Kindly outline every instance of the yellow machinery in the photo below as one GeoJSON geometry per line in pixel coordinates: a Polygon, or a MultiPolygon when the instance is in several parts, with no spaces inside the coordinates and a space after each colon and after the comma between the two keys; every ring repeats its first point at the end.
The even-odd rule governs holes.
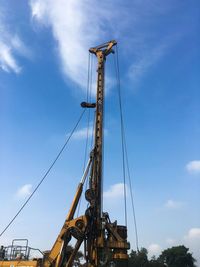
{"type": "Polygon", "coordinates": [[[96,55],[98,61],[97,74],[97,88],[96,103],[88,103],[84,102],[80,104],[84,108],[95,108],[95,132],[94,149],[91,151],[89,160],[81,181],[78,187],[68,214],[63,226],[51,250],[43,253],[44,254],[43,258],[30,261],[28,253],[23,253],[23,259],[17,259],[13,253],[14,250],[16,253],[16,248],[12,248],[12,252],[10,257],[6,259],[6,255],[2,262],[0,259],[0,267],[14,267],[16,266],[23,267],[27,266],[32,267],[38,266],[47,267],[68,267],[72,266],[75,257],[82,243],[84,244],[84,254],[86,262],[83,266],[92,267],[109,266],[109,262],[117,259],[121,261],[127,261],[128,257],[127,252],[131,245],[127,242],[127,230],[126,226],[121,226],[117,225],[117,221],[111,223],[108,213],[102,212],[102,154],[103,132],[104,83],[104,66],[106,58],[110,53],[114,53],[112,47],[116,45],[117,41],[110,41],[110,42],[90,49],[89,52],[96,55]],[[89,188],[85,193],[85,198],[89,203],[89,207],[86,209],[85,214],[75,219],[74,216],[83,188],[84,183],[88,174],[89,174],[89,188]],[[66,251],[68,244],[73,237],[76,241],[72,252],[70,255],[66,251]]]}

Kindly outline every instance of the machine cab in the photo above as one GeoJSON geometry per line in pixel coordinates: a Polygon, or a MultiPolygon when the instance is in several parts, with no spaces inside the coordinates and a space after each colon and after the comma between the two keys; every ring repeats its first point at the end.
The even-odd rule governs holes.
{"type": "Polygon", "coordinates": [[[5,247],[2,246],[0,252],[0,265],[5,266],[12,266],[19,265],[19,261],[23,266],[28,266],[32,267],[35,266],[39,266],[42,264],[43,260],[43,253],[38,249],[32,248],[28,246],[28,240],[26,239],[15,239],[12,241],[12,245],[5,247]]]}

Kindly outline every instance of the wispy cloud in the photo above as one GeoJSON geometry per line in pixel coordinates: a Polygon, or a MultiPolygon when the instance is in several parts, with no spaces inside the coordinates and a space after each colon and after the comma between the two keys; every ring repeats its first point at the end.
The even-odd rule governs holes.
{"type": "Polygon", "coordinates": [[[200,247],[200,228],[196,227],[197,228],[192,228],[188,231],[187,235],[184,236],[183,241],[187,247],[189,247],[192,252],[194,253],[193,255],[196,260],[197,258],[197,266],[200,266],[200,253],[199,255],[200,247]]]}
{"type": "Polygon", "coordinates": [[[7,72],[11,72],[12,71],[16,73],[20,73],[21,69],[22,69],[20,65],[17,61],[16,58],[16,54],[26,57],[30,57],[31,56],[31,52],[30,51],[24,44],[17,34],[13,33],[11,33],[8,29],[6,25],[5,18],[1,12],[0,17],[0,65],[1,69],[7,72]]]}
{"type": "Polygon", "coordinates": [[[176,209],[180,208],[184,206],[184,203],[182,202],[172,200],[168,200],[165,204],[165,207],[171,209],[176,209]]]}
{"type": "MultiPolygon", "coordinates": [[[[75,131],[72,137],[73,139],[77,140],[81,140],[87,138],[88,135],[88,138],[93,136],[91,135],[94,135],[94,131],[93,133],[94,130],[92,126],[88,127],[90,128],[85,127],[79,130],[75,131]]],[[[107,129],[104,129],[104,135],[107,135],[108,133],[107,129]]],[[[69,133],[66,135],[68,136],[71,134],[69,133]]]]}
{"type": "Polygon", "coordinates": [[[196,174],[200,173],[200,160],[196,160],[194,161],[190,161],[186,166],[187,171],[192,174],[196,174]]]}
{"type": "Polygon", "coordinates": [[[129,78],[135,82],[138,82],[146,72],[148,72],[150,68],[154,65],[166,54],[167,50],[167,43],[163,43],[163,44],[158,45],[147,52],[142,54],[141,53],[138,59],[137,59],[135,63],[134,63],[130,66],[128,74],[129,78]]]}
{"type": "Polygon", "coordinates": [[[200,244],[200,228],[191,228],[188,232],[188,234],[183,238],[188,241],[193,241],[198,240],[199,242],[199,246],[200,244]]]}
{"type": "Polygon", "coordinates": [[[3,43],[5,42],[0,41],[0,66],[4,71],[9,72],[12,70],[13,71],[16,73],[19,73],[21,70],[21,68],[16,61],[12,53],[12,47],[10,45],[3,43]]]}
{"type": "Polygon", "coordinates": [[[32,57],[32,53],[30,49],[24,44],[17,34],[15,34],[11,39],[10,41],[13,48],[16,52],[17,52],[22,56],[27,57],[25,58],[30,58],[32,57]]]}
{"type": "Polygon", "coordinates": [[[79,0],[59,0],[55,1],[49,0],[31,0],[30,5],[32,13],[33,22],[36,21],[41,25],[50,28],[56,41],[58,53],[60,57],[62,69],[63,73],[84,88],[86,84],[86,77],[88,54],[88,48],[111,39],[120,39],[121,43],[125,48],[130,57],[134,58],[133,63],[130,67],[128,72],[131,79],[138,80],[149,70],[151,66],[156,64],[167,52],[172,45],[176,42],[178,34],[177,33],[170,37],[161,38],[164,36],[159,31],[159,37],[156,33],[157,25],[156,18],[169,12],[171,7],[170,4],[163,3],[160,6],[160,1],[156,0],[152,0],[151,4],[145,5],[143,1],[136,1],[130,2],[128,7],[120,1],[111,1],[99,4],[98,0],[88,0],[83,2],[79,0]],[[151,29],[152,35],[149,40],[145,36],[149,36],[149,26],[153,21],[153,25],[151,29]],[[153,43],[152,41],[154,33],[156,37],[153,43]],[[141,32],[141,27],[143,30],[143,35],[141,32]],[[158,38],[161,41],[157,42],[158,38]]]}
{"type": "Polygon", "coordinates": [[[98,12],[95,3],[89,0],[82,2],[79,0],[61,0],[53,1],[49,0],[45,1],[41,0],[31,0],[30,2],[32,13],[32,17],[43,25],[51,27],[54,37],[57,42],[57,48],[61,60],[62,70],[65,74],[82,87],[86,87],[86,79],[88,55],[88,49],[92,46],[98,43],[103,34],[101,27],[104,22],[105,24],[105,17],[108,16],[109,9],[102,11],[102,7],[98,7],[98,12]]]}
{"type": "Polygon", "coordinates": [[[181,36],[181,33],[174,35],[173,34],[164,38],[160,38],[162,39],[160,41],[159,38],[156,44],[152,44],[151,42],[146,42],[145,46],[142,51],[138,51],[140,52],[136,53],[135,61],[130,67],[128,72],[128,76],[132,81],[136,82],[136,83],[140,81],[143,76],[147,73],[155,66],[159,63],[159,61],[167,55],[172,47],[178,42],[181,36]]]}
{"type": "Polygon", "coordinates": [[[31,190],[32,186],[31,184],[26,184],[24,185],[20,188],[18,190],[16,194],[16,197],[20,199],[24,199],[25,198],[31,194],[31,190]]]}
{"type": "MultiPolygon", "coordinates": [[[[124,184],[122,183],[117,183],[119,184],[115,184],[111,186],[110,187],[108,190],[103,193],[104,198],[109,199],[116,199],[120,198],[124,196],[124,184]]],[[[126,185],[126,193],[128,193],[128,189],[126,185]]]]}
{"type": "MultiPolygon", "coordinates": [[[[93,128],[91,127],[88,128],[86,127],[84,128],[83,128],[74,132],[73,137],[74,139],[78,139],[78,140],[87,138],[87,136],[90,137],[92,136],[93,128]]],[[[69,135],[68,133],[67,136],[69,135]]]]}

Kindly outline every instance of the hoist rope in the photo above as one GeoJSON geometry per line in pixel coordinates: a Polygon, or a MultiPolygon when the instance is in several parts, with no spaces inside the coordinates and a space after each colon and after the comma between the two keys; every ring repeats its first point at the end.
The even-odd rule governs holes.
{"type": "MultiPolygon", "coordinates": [[[[88,74],[87,91],[87,102],[91,103],[91,98],[92,82],[92,71],[93,63],[93,59],[92,54],[91,56],[89,51],[89,59],[88,70],[88,74]]],[[[91,116],[90,118],[91,113],[91,109],[89,107],[88,112],[88,117],[87,128],[86,139],[85,154],[84,163],[84,167],[83,172],[85,169],[87,156],[88,150],[88,144],[89,140],[90,128],[91,116]]]]}
{"type": "Polygon", "coordinates": [[[85,112],[85,109],[84,109],[81,114],[77,122],[74,127],[60,151],[44,175],[34,190],[22,206],[16,214],[11,220],[9,223],[0,234],[0,238],[3,234],[10,226],[21,212],[25,207],[33,196],[40,186],[50,172],[53,167],[66,147],[68,143],[76,129],[80,122],[85,112]]]}
{"type": "Polygon", "coordinates": [[[118,50],[116,45],[116,57],[114,57],[115,63],[116,73],[117,87],[118,91],[118,95],[120,111],[120,116],[121,132],[121,136],[122,154],[123,171],[123,175],[124,189],[123,187],[124,193],[124,205],[125,215],[124,213],[125,219],[125,224],[127,227],[127,209],[126,192],[126,180],[125,163],[125,157],[124,140],[124,128],[122,108],[121,94],[120,81],[119,65],[118,58],[118,50]]]}
{"type": "MultiPolygon", "coordinates": [[[[138,237],[137,224],[136,217],[135,208],[133,196],[132,184],[131,179],[129,164],[128,157],[126,142],[125,138],[124,139],[125,152],[126,158],[127,168],[129,181],[130,189],[130,193],[131,199],[132,209],[134,221],[135,234],[136,238],[136,246],[138,252],[139,250],[139,244],[138,237]]],[[[123,136],[125,137],[125,135],[123,136]]]]}
{"type": "MultiPolygon", "coordinates": [[[[88,119],[87,128],[86,139],[85,150],[84,157],[83,172],[83,174],[85,169],[87,156],[88,140],[89,127],[90,119],[90,108],[88,111],[88,119]]],[[[88,62],[88,77],[87,82],[86,97],[86,101],[87,103],[89,99],[90,87],[90,74],[91,62],[90,57],[91,59],[90,53],[89,51],[88,62]]]]}
{"type": "MultiPolygon", "coordinates": [[[[139,247],[138,234],[137,225],[135,209],[133,194],[133,192],[131,180],[130,170],[129,166],[128,155],[126,143],[125,133],[122,112],[122,105],[120,105],[121,112],[120,110],[122,121],[122,129],[123,147],[124,149],[126,162],[128,175],[129,181],[130,190],[131,202],[133,215],[134,223],[135,232],[136,242],[136,247],[139,252],[139,247]]],[[[119,98],[121,104],[121,102],[120,86],[119,70],[118,53],[118,48],[116,45],[116,55],[117,59],[115,59],[117,74],[117,80],[119,88],[119,98]]]]}
{"type": "Polygon", "coordinates": [[[121,138],[122,150],[123,168],[124,186],[124,197],[125,215],[125,224],[127,227],[127,208],[126,191],[126,178],[125,161],[125,156],[124,139],[124,122],[123,117],[122,104],[121,95],[120,78],[119,64],[118,59],[118,48],[116,45],[116,57],[117,69],[117,73],[118,91],[119,105],[120,109],[120,113],[121,131],[121,138]]]}
{"type": "Polygon", "coordinates": [[[89,90],[90,82],[90,75],[91,61],[91,56],[89,51],[88,53],[88,68],[87,83],[86,98],[87,103],[88,101],[89,90]]]}
{"type": "MultiPolygon", "coordinates": [[[[91,102],[91,92],[92,68],[92,58],[90,53],[89,51],[88,60],[88,71],[87,80],[86,97],[86,102],[91,102]]],[[[88,150],[88,142],[89,136],[90,118],[90,109],[88,109],[88,118],[87,125],[86,140],[84,156],[83,170],[83,174],[84,173],[86,165],[87,156],[88,150]]],[[[77,218],[79,215],[81,205],[82,197],[82,193],[80,199],[80,200],[78,204],[77,213],[77,218]]],[[[85,191],[86,189],[87,181],[86,180],[85,187],[85,191]]]]}
{"type": "MultiPolygon", "coordinates": [[[[95,117],[92,118],[92,109],[89,109],[88,131],[90,130],[90,134],[88,134],[88,146],[89,152],[91,152],[93,148],[93,137],[94,127],[94,123],[95,117]],[[89,137],[91,134],[91,143],[89,147],[89,137]]],[[[92,53],[91,56],[91,61],[90,74],[89,91],[89,103],[92,103],[92,91],[93,87],[92,89],[93,83],[93,63],[94,57],[92,53]]],[[[87,187],[88,189],[89,178],[88,176],[85,184],[85,188],[84,190],[86,193],[87,187]]],[[[95,111],[94,114],[95,116],[95,111]]]]}
{"type": "Polygon", "coordinates": [[[95,126],[95,112],[93,112],[92,126],[91,142],[90,147],[92,151],[93,145],[94,147],[93,141],[94,143],[94,139],[92,138],[94,138],[95,126]]]}

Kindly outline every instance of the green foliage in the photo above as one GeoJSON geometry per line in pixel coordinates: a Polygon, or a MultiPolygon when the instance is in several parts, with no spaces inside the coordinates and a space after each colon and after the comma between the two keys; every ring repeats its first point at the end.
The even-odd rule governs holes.
{"type": "Polygon", "coordinates": [[[157,258],[153,258],[149,261],[148,266],[149,267],[162,267],[165,266],[156,259],[157,258]]]}
{"type": "Polygon", "coordinates": [[[128,266],[148,267],[149,265],[147,264],[149,264],[147,255],[148,253],[147,249],[143,248],[141,248],[141,250],[137,252],[132,250],[129,256],[129,259],[128,266]]]}
{"type": "MultiPolygon", "coordinates": [[[[83,257],[83,253],[80,251],[79,250],[76,254],[75,258],[72,264],[72,267],[77,267],[82,266],[81,264],[81,260],[83,257]]],[[[66,253],[68,256],[68,258],[71,254],[73,250],[73,247],[70,245],[68,245],[66,249],[66,253]]]]}
{"type": "Polygon", "coordinates": [[[194,264],[195,260],[192,256],[192,254],[188,252],[189,250],[189,249],[182,245],[183,246],[178,246],[167,249],[163,251],[158,260],[162,263],[165,264],[163,263],[167,264],[168,267],[192,267],[196,266],[194,264]]]}
{"type": "MultiPolygon", "coordinates": [[[[148,252],[146,248],[141,248],[140,251],[136,251],[132,250],[131,251],[129,255],[128,262],[123,260],[115,260],[115,267],[195,267],[195,261],[196,261],[193,257],[191,253],[189,253],[189,249],[184,246],[177,246],[175,247],[169,248],[163,251],[159,257],[157,259],[154,255],[149,261],[148,258],[148,252]]],[[[75,259],[72,265],[72,267],[77,267],[82,266],[80,262],[83,256],[82,252],[79,251],[77,254],[75,259]]],[[[73,249],[71,246],[67,246],[67,253],[71,254],[73,249]]],[[[112,266],[109,262],[107,266],[112,266]]]]}
{"type": "Polygon", "coordinates": [[[151,259],[152,260],[148,260],[148,256],[147,258],[148,253],[147,249],[143,248],[139,251],[134,251],[132,250],[129,255],[128,267],[166,267],[164,266],[171,267],[195,267],[194,263],[195,263],[196,260],[192,257],[192,254],[188,252],[190,250],[184,246],[176,246],[178,247],[174,247],[164,250],[161,254],[157,259],[154,255],[151,259]]]}

